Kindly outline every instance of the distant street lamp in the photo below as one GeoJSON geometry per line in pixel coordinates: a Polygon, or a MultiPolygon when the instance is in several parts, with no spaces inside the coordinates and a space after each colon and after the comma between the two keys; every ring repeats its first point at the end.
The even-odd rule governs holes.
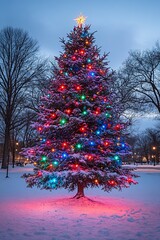
{"type": "Polygon", "coordinates": [[[156,147],[154,145],[152,148],[154,154],[153,158],[154,162],[154,167],[156,164],[156,147]]]}

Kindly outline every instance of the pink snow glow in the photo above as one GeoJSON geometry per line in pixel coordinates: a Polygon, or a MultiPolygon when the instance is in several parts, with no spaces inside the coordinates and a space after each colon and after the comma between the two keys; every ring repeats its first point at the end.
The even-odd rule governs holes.
{"type": "Polygon", "coordinates": [[[138,185],[125,189],[121,192],[117,191],[113,191],[109,194],[104,192],[99,189],[89,189],[85,191],[87,198],[78,199],[70,198],[75,195],[64,190],[51,191],[41,190],[35,188],[31,189],[26,187],[24,180],[20,178],[23,172],[28,171],[30,169],[18,167],[10,173],[10,178],[6,180],[4,171],[0,170],[0,190],[1,194],[0,199],[0,240],[61,240],[69,239],[70,240],[152,240],[150,239],[159,240],[160,230],[160,196],[159,185],[154,183],[160,182],[160,171],[154,172],[137,172],[140,176],[138,185]]]}

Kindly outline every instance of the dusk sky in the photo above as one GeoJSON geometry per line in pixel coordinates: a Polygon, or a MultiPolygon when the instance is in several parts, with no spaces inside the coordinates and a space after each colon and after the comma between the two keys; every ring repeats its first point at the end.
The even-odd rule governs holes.
{"type": "Polygon", "coordinates": [[[14,0],[0,0],[0,29],[7,26],[11,26],[21,28],[29,32],[30,36],[38,41],[40,48],[41,54],[52,59],[56,55],[58,55],[61,50],[61,44],[59,41],[59,37],[66,37],[66,34],[69,33],[76,23],[73,19],[74,19],[81,13],[87,17],[86,23],[91,25],[91,31],[98,31],[95,35],[97,45],[102,47],[102,52],[110,52],[109,56],[110,66],[115,70],[119,68],[124,60],[128,57],[128,50],[152,48],[156,41],[160,39],[160,29],[159,25],[160,21],[160,16],[159,12],[160,6],[160,1],[156,0],[131,0],[133,1],[125,0],[83,0],[79,1],[71,0],[14,0]]]}

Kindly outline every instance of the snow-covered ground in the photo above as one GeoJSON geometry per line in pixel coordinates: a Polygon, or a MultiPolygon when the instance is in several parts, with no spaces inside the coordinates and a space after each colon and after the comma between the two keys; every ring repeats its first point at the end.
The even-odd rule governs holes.
{"type": "Polygon", "coordinates": [[[0,240],[77,240],[160,240],[160,170],[146,170],[142,172],[142,169],[136,169],[140,176],[138,185],[125,189],[121,192],[117,191],[113,191],[107,194],[99,189],[92,189],[86,190],[86,196],[90,199],[83,199],[77,200],[70,198],[76,193],[69,193],[64,190],[52,191],[40,190],[36,188],[31,189],[26,187],[24,179],[20,178],[23,172],[33,170],[29,167],[16,167],[14,170],[10,169],[9,178],[5,178],[5,171],[0,169],[0,240]]]}

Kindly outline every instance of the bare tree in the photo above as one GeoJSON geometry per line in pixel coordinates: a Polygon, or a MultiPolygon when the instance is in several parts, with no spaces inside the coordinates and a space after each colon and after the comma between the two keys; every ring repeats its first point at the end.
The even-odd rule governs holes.
{"type": "Polygon", "coordinates": [[[142,108],[143,110],[147,110],[153,108],[160,113],[160,47],[158,42],[152,50],[147,50],[142,52],[138,51],[133,51],[129,53],[129,57],[124,63],[118,74],[118,77],[116,83],[121,96],[123,102],[126,106],[126,110],[131,108],[138,111],[142,108]]]}
{"type": "Polygon", "coordinates": [[[23,118],[22,116],[25,110],[24,107],[24,103],[26,103],[29,92],[30,86],[35,84],[35,82],[40,81],[44,79],[45,67],[46,63],[39,61],[38,52],[38,47],[37,42],[33,40],[29,37],[28,33],[20,29],[15,29],[11,27],[7,27],[0,31],[0,113],[1,121],[4,127],[4,143],[2,164],[2,168],[6,168],[9,157],[10,143],[12,129],[20,127],[23,123],[23,118]]]}

